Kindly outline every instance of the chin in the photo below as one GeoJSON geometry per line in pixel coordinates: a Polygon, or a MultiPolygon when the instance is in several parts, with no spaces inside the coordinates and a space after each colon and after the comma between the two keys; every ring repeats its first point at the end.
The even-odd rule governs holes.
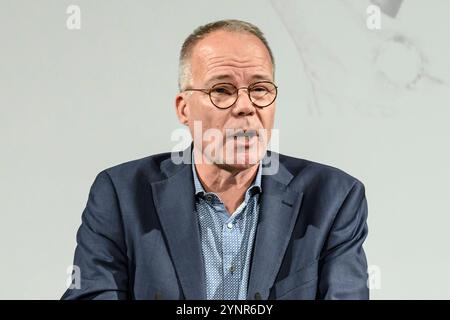
{"type": "Polygon", "coordinates": [[[251,157],[249,150],[246,150],[241,152],[237,152],[234,157],[228,160],[224,157],[222,162],[221,160],[221,162],[224,167],[232,168],[235,170],[244,170],[256,166],[254,165],[258,165],[262,158],[262,156],[261,152],[254,154],[253,153],[251,157]]]}
{"type": "Polygon", "coordinates": [[[233,163],[234,164],[225,164],[226,166],[235,170],[241,171],[244,170],[251,168],[258,164],[252,163],[237,164],[233,163]]]}

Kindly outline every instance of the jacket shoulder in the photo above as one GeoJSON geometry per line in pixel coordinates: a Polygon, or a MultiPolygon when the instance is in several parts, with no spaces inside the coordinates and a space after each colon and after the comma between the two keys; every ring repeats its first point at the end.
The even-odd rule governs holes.
{"type": "Polygon", "coordinates": [[[125,162],[108,168],[102,171],[106,173],[110,176],[113,181],[123,182],[145,177],[146,180],[151,182],[160,180],[164,178],[161,171],[161,163],[166,159],[170,158],[171,154],[170,152],[161,153],[152,155],[146,157],[125,162]]]}
{"type": "Polygon", "coordinates": [[[298,158],[286,155],[279,154],[280,163],[282,163],[293,176],[293,180],[300,180],[309,185],[317,185],[335,187],[347,189],[355,185],[359,185],[364,188],[363,183],[355,177],[341,169],[325,164],[305,159],[298,158]]]}

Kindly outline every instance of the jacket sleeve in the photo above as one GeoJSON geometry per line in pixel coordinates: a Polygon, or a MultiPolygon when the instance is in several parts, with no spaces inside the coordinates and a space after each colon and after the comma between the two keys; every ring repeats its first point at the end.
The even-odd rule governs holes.
{"type": "Polygon", "coordinates": [[[366,257],[363,248],[363,243],[368,233],[367,220],[368,211],[364,185],[357,180],[345,198],[336,215],[323,250],[321,256],[319,270],[319,282],[318,299],[369,299],[367,264],[366,257]]]}
{"type": "Polygon", "coordinates": [[[103,171],[96,178],[91,188],[86,207],[82,215],[82,222],[77,233],[77,245],[75,250],[74,265],[79,272],[72,275],[73,286],[66,291],[61,299],[109,299],[113,300],[120,299],[127,299],[128,286],[127,257],[122,220],[117,195],[112,180],[107,172],[103,171]],[[74,277],[79,277],[78,286],[74,277]]]}

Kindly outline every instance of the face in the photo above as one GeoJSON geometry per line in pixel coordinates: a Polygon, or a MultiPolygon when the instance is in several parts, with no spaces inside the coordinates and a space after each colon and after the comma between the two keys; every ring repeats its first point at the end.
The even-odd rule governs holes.
{"type": "MultiPolygon", "coordinates": [[[[192,135],[195,149],[203,154],[203,160],[219,166],[239,168],[243,169],[254,165],[264,156],[274,123],[275,102],[266,108],[259,108],[253,105],[245,89],[239,90],[238,100],[229,109],[219,109],[212,104],[208,94],[196,91],[184,92],[177,95],[176,100],[177,115],[181,123],[188,126],[192,135]]],[[[237,87],[246,87],[256,82],[265,80],[273,82],[273,68],[268,50],[256,36],[245,33],[230,32],[221,30],[210,34],[196,44],[191,54],[191,67],[192,81],[189,87],[193,88],[208,89],[219,83],[230,83],[237,87]]]]}

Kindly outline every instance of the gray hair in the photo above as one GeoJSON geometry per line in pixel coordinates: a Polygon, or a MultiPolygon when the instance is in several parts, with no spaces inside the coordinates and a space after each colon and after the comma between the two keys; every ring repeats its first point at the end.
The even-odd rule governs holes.
{"type": "Polygon", "coordinates": [[[248,22],[230,19],[231,20],[220,20],[206,24],[195,29],[185,40],[180,51],[179,64],[179,71],[178,84],[180,92],[185,89],[192,79],[191,66],[190,60],[194,46],[202,39],[206,37],[209,34],[215,31],[222,30],[233,32],[249,33],[259,38],[268,50],[274,71],[275,65],[272,51],[262,31],[256,26],[248,22]]]}

